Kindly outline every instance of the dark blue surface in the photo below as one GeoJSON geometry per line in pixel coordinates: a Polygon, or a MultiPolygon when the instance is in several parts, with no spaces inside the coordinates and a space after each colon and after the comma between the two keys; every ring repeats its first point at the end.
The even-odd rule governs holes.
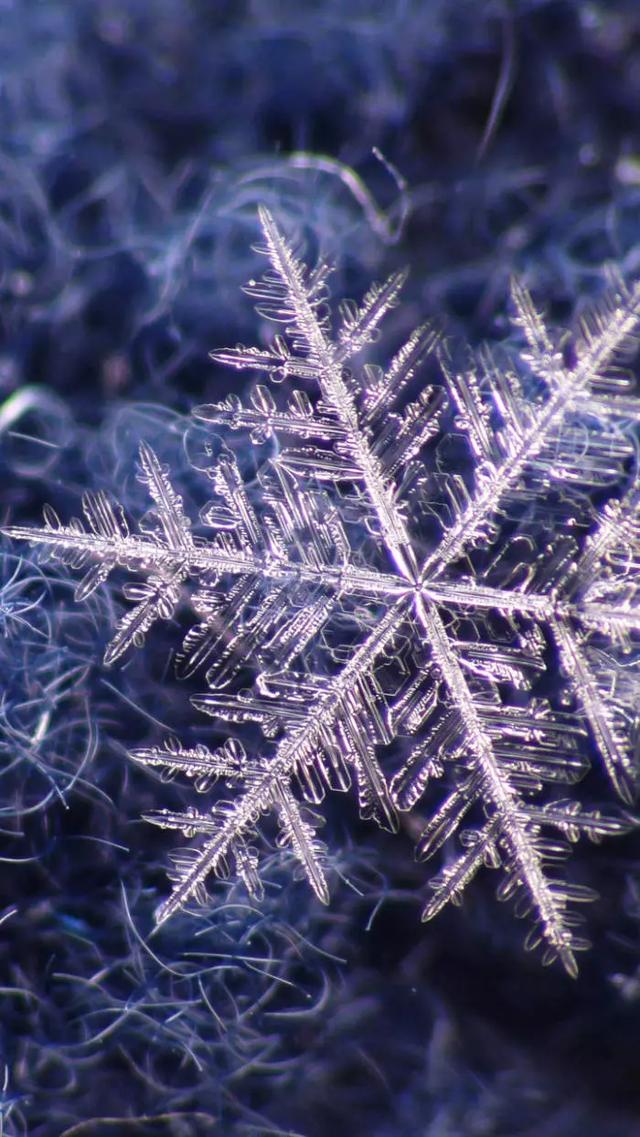
{"type": "MultiPolygon", "coordinates": [[[[144,507],[133,460],[141,436],[157,448],[196,499],[199,492],[181,450],[190,405],[237,388],[237,378],[207,361],[210,349],[255,337],[252,312],[237,290],[254,269],[255,205],[264,201],[307,234],[307,252],[338,260],[333,294],[359,295],[367,282],[406,262],[412,270],[405,305],[394,318],[398,334],[426,316],[440,318],[460,341],[503,336],[508,275],[520,270],[560,322],[597,289],[605,260],[637,279],[640,262],[640,10],[636,2],[424,0],[223,3],[127,0],[46,3],[0,0],[0,502],[2,519],[35,520],[45,499],[70,516],[84,487],[111,487],[136,517],[144,507]],[[404,190],[371,150],[376,147],[407,184],[404,190]]],[[[169,672],[170,628],[115,674],[99,664],[110,625],[107,595],[80,613],[59,570],[51,583],[29,559],[13,580],[17,555],[5,545],[0,580],[0,916],[0,1086],[4,1133],[42,1137],[153,1134],[301,1134],[308,1137],[633,1137],[640,1129],[640,965],[638,843],[633,838],[581,854],[585,874],[602,894],[589,916],[595,945],[576,984],[522,953],[520,927],[494,904],[492,879],[426,929],[418,922],[422,871],[411,863],[410,841],[392,840],[358,823],[349,807],[331,818],[349,885],[336,882],[331,910],[323,912],[274,860],[263,910],[250,909],[242,892],[221,885],[208,915],[178,918],[145,945],[157,899],[166,894],[166,839],[136,819],[157,802],[157,784],[124,760],[125,748],[147,739],[155,716],[186,739],[206,736],[169,672]],[[18,733],[37,741],[39,766],[16,753],[18,733]],[[111,1128],[99,1119],[143,1117],[111,1128]],[[41,595],[40,614],[24,606],[41,595]]]]}

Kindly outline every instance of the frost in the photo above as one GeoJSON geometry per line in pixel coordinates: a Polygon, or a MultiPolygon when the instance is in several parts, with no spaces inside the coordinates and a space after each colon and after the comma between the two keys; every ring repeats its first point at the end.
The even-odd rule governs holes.
{"type": "Polygon", "coordinates": [[[135,532],[105,493],[85,494],[82,518],[65,524],[49,509],[42,528],[9,527],[9,536],[46,545],[54,556],[83,573],[76,596],[84,600],[118,567],[136,578],[122,590],[131,606],[117,628],[104,660],[109,664],[142,643],[154,624],[189,606],[194,619],[176,658],[179,675],[205,674],[206,690],[192,699],[195,708],[238,729],[220,748],[185,747],[175,739],[131,752],[136,762],[191,781],[207,803],[203,810],[155,811],[147,820],[198,840],[174,857],[173,890],[156,915],[160,923],[202,895],[209,875],[238,874],[251,895],[260,898],[261,831],[267,814],[275,815],[280,845],[290,850],[319,899],[328,901],[324,845],[316,837],[325,792],[354,788],[362,815],[393,831],[400,811],[416,811],[419,859],[445,854],[444,866],[430,880],[424,920],[460,897],[481,866],[501,870],[500,894],[531,920],[527,944],[576,974],[575,953],[585,946],[574,905],[593,898],[589,888],[562,878],[560,867],[574,841],[623,833],[632,823],[624,810],[607,814],[565,795],[586,774],[588,749],[596,750],[618,796],[631,804],[636,784],[640,538],[636,425],[639,407],[624,367],[640,316],[640,290],[613,279],[608,299],[564,344],[551,335],[522,283],[512,284],[514,326],[522,344],[518,357],[499,359],[486,350],[459,369],[430,327],[420,327],[396,353],[386,370],[363,359],[403,287],[402,272],[370,288],[360,305],[343,301],[335,329],[328,304],[326,265],[311,270],[297,259],[269,212],[259,211],[267,272],[245,288],[261,317],[279,327],[269,347],[240,346],[213,354],[217,361],[260,377],[245,403],[235,395],[193,411],[197,423],[244,433],[252,447],[277,437],[276,452],[248,485],[230,448],[205,468],[215,497],[192,523],[166,469],[146,442],[140,446],[139,473],[154,506],[135,532]],[[445,385],[416,389],[422,359],[437,352],[445,385]],[[464,445],[473,462],[472,476],[444,461],[446,439],[459,455],[464,445]]]}

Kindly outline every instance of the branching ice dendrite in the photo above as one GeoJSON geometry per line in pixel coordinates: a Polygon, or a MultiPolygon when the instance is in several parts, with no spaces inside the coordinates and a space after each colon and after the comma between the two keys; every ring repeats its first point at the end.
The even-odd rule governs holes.
{"type": "Polygon", "coordinates": [[[132,533],[122,511],[103,493],[84,495],[84,520],[63,524],[49,509],[43,529],[8,528],[9,536],[43,544],[67,564],[85,571],[76,595],[84,600],[117,566],[143,579],[123,589],[133,606],[121,620],[104,660],[109,664],[142,642],[154,623],[189,605],[195,619],[176,658],[181,675],[204,671],[208,690],[191,701],[218,721],[259,724],[267,743],[264,750],[234,737],[216,751],[170,742],[133,751],[135,761],[193,779],[201,794],[223,786],[207,810],[157,811],[148,820],[201,840],[175,858],[174,891],[157,913],[160,923],[201,894],[209,874],[235,871],[253,896],[261,895],[256,836],[264,813],[276,814],[282,844],[290,848],[320,900],[329,899],[315,812],[327,790],[356,787],[361,814],[394,831],[398,810],[423,809],[428,818],[417,848],[421,859],[462,844],[432,881],[424,919],[459,898],[482,865],[503,869],[500,898],[516,897],[518,911],[533,918],[527,946],[541,945],[545,961],[559,958],[572,975],[583,940],[572,904],[592,898],[590,890],[561,879],[557,865],[581,834],[593,840],[625,831],[632,822],[544,792],[545,787],[572,785],[585,774],[584,743],[587,730],[619,795],[629,804],[635,790],[636,674],[640,532],[637,520],[637,406],[619,366],[640,319],[640,289],[614,282],[608,302],[576,332],[573,361],[566,360],[522,284],[512,284],[516,328],[525,340],[519,364],[500,365],[487,350],[461,371],[439,350],[446,388],[424,388],[412,397],[419,365],[439,340],[426,326],[410,336],[385,370],[360,360],[400,293],[404,273],[371,287],[360,306],[343,302],[335,335],[327,302],[327,265],[310,270],[298,260],[268,211],[260,210],[267,273],[246,287],[260,316],[281,328],[268,348],[240,346],[213,354],[217,362],[267,375],[272,384],[300,382],[283,400],[259,382],[245,404],[236,395],[193,411],[198,422],[248,432],[254,446],[278,434],[278,453],[247,486],[231,450],[224,450],[206,471],[216,496],[199,514],[207,539],[192,525],[167,471],[146,442],[140,446],[140,475],[154,504],[137,533],[132,533]],[[450,412],[474,459],[473,481],[454,471],[431,474],[422,458],[429,443],[448,428],[450,412]],[[566,711],[552,696],[547,670],[552,649],[576,700],[575,712],[566,711]],[[420,805],[429,781],[451,770],[451,786],[433,812],[420,805]],[[439,529],[425,557],[421,525],[426,512],[439,529]],[[589,504],[589,492],[610,496],[603,510],[589,504]]]}

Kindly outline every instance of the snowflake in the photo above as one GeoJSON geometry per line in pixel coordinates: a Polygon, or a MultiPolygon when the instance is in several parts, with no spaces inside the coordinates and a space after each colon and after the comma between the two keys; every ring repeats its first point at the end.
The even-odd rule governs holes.
{"type": "Polygon", "coordinates": [[[148,821],[200,840],[174,856],[173,891],[156,913],[159,924],[204,894],[208,876],[235,871],[253,897],[260,897],[259,853],[264,814],[275,814],[281,837],[321,901],[328,901],[324,847],[317,837],[318,807],[328,790],[355,788],[362,816],[395,831],[400,810],[421,818],[417,857],[444,856],[444,865],[431,879],[424,920],[457,901],[482,865],[501,870],[500,898],[511,897],[533,925],[525,943],[576,974],[575,952],[586,946],[573,903],[592,899],[591,889],[562,879],[559,867],[574,841],[623,833],[632,823],[624,810],[606,815],[562,794],[586,774],[588,749],[596,750],[616,792],[628,805],[634,794],[640,575],[636,427],[640,411],[621,363],[629,354],[640,313],[640,291],[614,279],[608,299],[566,342],[552,337],[522,283],[512,284],[513,323],[522,349],[499,361],[487,349],[459,369],[430,327],[418,328],[384,369],[364,360],[385,315],[398,302],[403,273],[370,288],[360,306],[343,301],[335,334],[328,301],[326,264],[311,270],[297,259],[269,212],[260,210],[267,273],[246,287],[261,317],[280,326],[269,347],[238,347],[213,354],[219,363],[264,374],[245,403],[235,395],[193,411],[199,423],[246,433],[257,454],[269,439],[279,442],[252,482],[245,481],[232,448],[212,448],[207,473],[215,493],[194,529],[166,468],[146,442],[140,445],[140,474],[154,507],[133,533],[121,508],[102,492],[84,494],[84,519],[65,524],[48,508],[43,529],[10,527],[6,534],[44,545],[66,564],[85,571],[75,596],[85,600],[118,566],[137,577],[122,590],[131,603],[105,654],[108,665],[142,642],[154,623],[188,606],[194,618],[176,659],[179,675],[205,672],[207,691],[191,699],[196,709],[238,728],[218,749],[171,740],[131,752],[136,762],[191,779],[208,806],[147,814],[148,821]],[[437,355],[444,382],[420,388],[418,368],[429,353],[437,355]]]}

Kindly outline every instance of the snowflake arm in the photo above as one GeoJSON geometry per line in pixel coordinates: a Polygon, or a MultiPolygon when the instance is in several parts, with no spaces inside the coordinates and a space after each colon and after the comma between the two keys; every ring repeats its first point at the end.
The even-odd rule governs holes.
{"type": "Polygon", "coordinates": [[[600,389],[608,390],[602,373],[625,348],[640,318],[640,284],[629,291],[619,282],[617,290],[583,328],[577,344],[578,362],[574,368],[566,367],[559,352],[554,352],[539,316],[524,286],[514,285],[513,297],[518,323],[525,332],[528,347],[522,358],[537,368],[537,373],[546,388],[546,399],[537,407],[525,401],[515,374],[499,369],[488,352],[481,354],[478,369],[457,373],[443,354],[442,359],[448,385],[457,408],[461,428],[467,433],[477,465],[475,493],[460,507],[454,507],[454,517],[438,546],[426,561],[422,571],[422,580],[433,579],[463,555],[464,551],[489,533],[491,520],[514,494],[523,489],[522,480],[527,470],[557,481],[578,476],[586,483],[591,475],[595,484],[609,472],[606,464],[613,457],[615,470],[631,452],[629,447],[614,455],[611,441],[596,435],[576,470],[570,431],[563,447],[563,431],[567,432],[566,419],[575,412],[587,413],[595,408],[591,401],[594,391],[601,406],[600,389]],[[500,391],[499,406],[503,426],[497,431],[491,428],[489,407],[484,392],[500,391]]]}
{"type": "MultiPolygon", "coordinates": [[[[319,848],[312,834],[312,823],[302,815],[289,785],[295,777],[312,803],[320,802],[326,789],[347,789],[350,783],[347,767],[354,771],[363,815],[373,816],[389,828],[397,829],[396,815],[383,777],[358,717],[360,706],[350,697],[354,679],[362,683],[378,657],[389,645],[396,634],[403,602],[397,602],[360,646],[342,672],[327,687],[315,705],[313,715],[306,715],[296,729],[290,729],[270,759],[248,760],[244,754],[232,767],[226,754],[212,756],[204,747],[188,751],[169,743],[164,747],[132,751],[131,757],[145,766],[163,766],[174,775],[181,772],[192,778],[204,778],[203,792],[219,777],[241,784],[241,791],[233,802],[226,802],[206,828],[215,830],[200,849],[193,850],[177,871],[173,893],[157,912],[157,923],[162,923],[200,894],[208,875],[224,872],[229,856],[234,856],[238,839],[245,843],[262,813],[276,810],[287,842],[302,866],[309,883],[320,899],[326,901],[328,894],[319,848]],[[343,752],[337,751],[333,740],[338,722],[349,741],[343,752]]],[[[224,709],[216,695],[208,694],[193,698],[194,706],[202,711],[234,720],[236,712],[224,709]]],[[[175,825],[175,815],[155,814],[154,823],[195,832],[204,832],[189,814],[182,815],[185,825],[175,825]]]]}

